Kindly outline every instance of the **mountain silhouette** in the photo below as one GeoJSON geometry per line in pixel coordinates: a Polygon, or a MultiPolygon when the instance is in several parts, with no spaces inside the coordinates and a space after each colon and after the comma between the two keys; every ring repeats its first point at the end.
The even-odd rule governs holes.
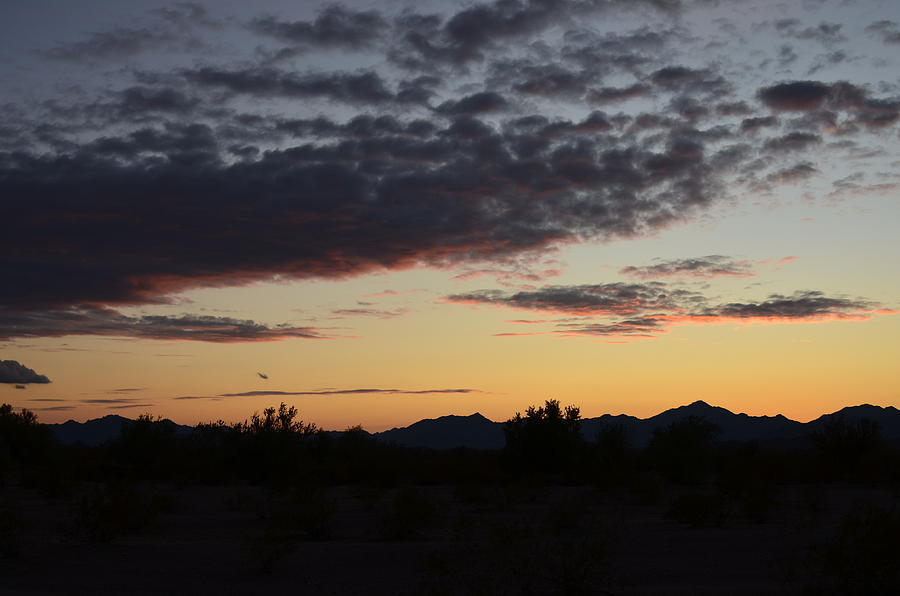
{"type": "MultiPolygon", "coordinates": [[[[593,441],[604,427],[616,425],[625,428],[628,443],[635,448],[643,448],[649,443],[655,429],[664,427],[690,416],[702,417],[719,427],[718,441],[751,441],[799,444],[808,440],[809,435],[822,428],[831,418],[840,417],[849,422],[865,418],[877,422],[882,437],[892,441],[900,441],[900,410],[892,406],[883,407],[866,404],[844,408],[806,423],[791,420],[780,414],[773,416],[752,416],[742,413],[734,413],[724,408],[711,405],[703,401],[696,401],[690,404],[670,409],[645,419],[623,414],[615,415],[608,414],[582,420],[581,431],[585,439],[593,441]]],[[[451,415],[421,420],[410,425],[370,434],[377,440],[408,447],[439,449],[465,448],[480,449],[500,449],[504,444],[503,423],[490,420],[478,412],[467,416],[451,415]]],[[[83,443],[87,445],[99,445],[119,437],[123,424],[132,421],[116,414],[80,423],[70,420],[62,424],[48,424],[54,436],[62,444],[83,443]]],[[[192,433],[192,427],[176,424],[176,433],[192,433]]],[[[339,435],[336,430],[328,434],[339,435]]]]}
{"type": "MultiPolygon", "coordinates": [[[[131,419],[117,415],[107,415],[101,418],[92,419],[82,423],[72,420],[59,424],[48,424],[55,439],[61,443],[68,445],[80,442],[89,446],[98,446],[113,440],[119,437],[125,424],[133,422],[131,419]]],[[[175,424],[175,430],[176,434],[193,432],[193,427],[175,424]]],[[[164,419],[161,423],[172,423],[164,419]]]]}
{"type": "Polygon", "coordinates": [[[445,449],[463,447],[483,449],[501,449],[505,442],[502,423],[491,421],[479,413],[475,413],[468,416],[448,415],[433,419],[424,419],[406,427],[392,429],[373,435],[380,440],[410,447],[424,447],[438,449],[445,449]]]}

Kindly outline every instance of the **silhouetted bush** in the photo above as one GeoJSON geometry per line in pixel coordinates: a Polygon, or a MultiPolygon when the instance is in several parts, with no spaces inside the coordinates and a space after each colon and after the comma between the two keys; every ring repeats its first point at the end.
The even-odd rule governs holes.
{"type": "Polygon", "coordinates": [[[410,486],[405,486],[396,493],[382,521],[381,537],[390,540],[405,540],[422,536],[425,531],[436,524],[441,520],[441,511],[438,503],[424,491],[410,486]]]}
{"type": "Polygon", "coordinates": [[[492,523],[482,532],[483,538],[476,537],[432,554],[421,570],[416,594],[439,596],[474,595],[518,595],[522,594],[572,596],[583,594],[605,594],[614,580],[615,547],[620,529],[588,515],[584,505],[569,500],[556,505],[542,518],[524,518],[492,523]]]}
{"type": "Polygon", "coordinates": [[[0,501],[0,558],[12,558],[20,555],[24,544],[25,525],[23,521],[16,505],[4,499],[0,501]]]}
{"type": "Polygon", "coordinates": [[[846,515],[830,535],[812,545],[807,562],[809,574],[804,589],[808,594],[837,594],[851,596],[886,596],[900,594],[900,511],[896,506],[888,507],[865,506],[846,515]]]}
{"type": "Polygon", "coordinates": [[[596,460],[598,468],[598,480],[600,484],[606,486],[619,484],[625,481],[632,471],[633,463],[629,446],[629,435],[627,427],[620,423],[608,423],[601,426],[597,433],[595,447],[597,456],[596,460]]]}
{"type": "Polygon", "coordinates": [[[712,469],[713,461],[713,441],[718,433],[718,427],[702,417],[690,416],[664,427],[655,429],[647,451],[652,465],[662,473],[668,480],[678,483],[695,484],[707,479],[712,469]]]}
{"type": "Polygon", "coordinates": [[[687,492],[679,495],[672,500],[666,514],[670,518],[680,523],[686,523],[694,527],[711,526],[721,526],[728,519],[730,512],[730,503],[722,494],[711,492],[687,492]]]}
{"type": "Polygon", "coordinates": [[[880,436],[878,422],[864,418],[851,422],[846,420],[841,416],[834,416],[825,421],[821,429],[811,434],[810,438],[820,455],[820,464],[825,475],[833,479],[854,480],[873,480],[882,476],[881,472],[887,471],[880,466],[884,444],[880,436]]]}
{"type": "Polygon", "coordinates": [[[63,537],[67,540],[75,542],[109,542],[123,535],[140,531],[159,515],[160,503],[132,486],[119,482],[115,482],[93,488],[75,500],[69,520],[62,527],[63,537]]]}
{"type": "Polygon", "coordinates": [[[524,473],[541,476],[550,479],[565,477],[570,478],[582,454],[583,442],[580,432],[580,409],[575,406],[561,407],[559,401],[550,399],[541,407],[530,406],[523,417],[519,412],[505,423],[504,429],[506,442],[504,452],[507,464],[515,473],[524,473]]]}
{"type": "Polygon", "coordinates": [[[10,404],[1,404],[0,409],[0,487],[9,481],[10,473],[14,470],[20,473],[23,480],[29,484],[36,469],[48,464],[54,444],[49,428],[39,423],[35,414],[27,409],[15,412],[10,404]]]}

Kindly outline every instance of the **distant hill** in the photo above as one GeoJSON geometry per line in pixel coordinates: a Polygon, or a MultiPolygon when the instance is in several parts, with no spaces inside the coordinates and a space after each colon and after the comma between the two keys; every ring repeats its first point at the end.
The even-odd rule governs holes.
{"type": "MultiPolygon", "coordinates": [[[[882,437],[900,442],[900,410],[892,406],[882,407],[867,404],[848,407],[806,423],[790,420],[782,415],[770,416],[752,416],[742,413],[735,414],[724,408],[697,401],[691,404],[670,409],[649,418],[643,419],[627,415],[606,415],[582,420],[582,434],[588,440],[594,440],[605,426],[620,425],[624,427],[629,441],[633,447],[642,448],[650,442],[654,430],[691,416],[702,417],[719,427],[718,441],[743,441],[778,442],[790,444],[804,443],[810,434],[822,428],[829,420],[840,417],[849,422],[865,418],[877,421],[882,437]]],[[[371,434],[378,440],[404,446],[443,449],[463,447],[477,449],[498,449],[504,446],[503,423],[489,420],[478,412],[467,416],[451,415],[421,420],[406,427],[396,428],[371,434]]],[[[123,424],[131,420],[114,414],[81,423],[71,420],[64,424],[48,424],[57,440],[65,444],[80,442],[89,445],[98,445],[119,437],[123,424]]],[[[192,433],[190,426],[176,425],[176,433],[192,433]]]]}
{"type": "Polygon", "coordinates": [[[374,435],[378,440],[411,447],[424,447],[442,449],[462,447],[486,449],[501,449],[505,442],[502,423],[491,421],[479,413],[467,416],[448,415],[434,419],[425,419],[406,427],[391,429],[374,435]]]}
{"type": "MultiPolygon", "coordinates": [[[[88,420],[82,423],[72,420],[59,424],[48,424],[54,437],[62,444],[74,444],[79,442],[91,446],[96,446],[118,438],[122,431],[123,425],[132,422],[132,419],[116,415],[108,415],[101,418],[88,420]]],[[[176,433],[185,433],[193,431],[193,427],[175,424],[176,433]]],[[[164,419],[163,423],[174,423],[164,419]]]]}

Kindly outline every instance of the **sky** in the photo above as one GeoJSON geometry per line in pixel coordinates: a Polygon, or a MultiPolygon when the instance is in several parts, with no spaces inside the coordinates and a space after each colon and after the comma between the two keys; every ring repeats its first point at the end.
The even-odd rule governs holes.
{"type": "Polygon", "coordinates": [[[322,428],[384,430],[428,417],[479,412],[497,421],[551,398],[580,406],[583,417],[622,413],[644,417],[700,399],[739,412],[809,420],[852,404],[900,405],[900,201],[900,5],[893,0],[503,0],[456,3],[389,0],[327,4],[278,0],[195,2],[68,0],[7,0],[0,23],[0,402],[34,410],[44,422],[147,413],[185,423],[243,420],[253,412],[285,401],[322,428]]]}

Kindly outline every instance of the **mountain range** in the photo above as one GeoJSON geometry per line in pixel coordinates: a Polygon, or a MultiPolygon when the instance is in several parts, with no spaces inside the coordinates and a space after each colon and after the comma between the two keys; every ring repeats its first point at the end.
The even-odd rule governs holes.
{"type": "MultiPolygon", "coordinates": [[[[654,430],[691,416],[704,418],[719,427],[718,441],[751,441],[801,444],[813,433],[836,417],[852,422],[866,418],[878,423],[882,437],[892,441],[900,441],[900,410],[892,406],[883,407],[866,404],[844,408],[806,423],[791,420],[782,415],[770,416],[752,416],[742,413],[736,414],[724,408],[697,401],[691,404],[670,409],[647,419],[621,414],[617,415],[605,414],[600,417],[582,419],[581,432],[586,439],[593,440],[605,425],[622,425],[633,448],[645,447],[649,442],[654,430]]],[[[421,420],[408,426],[370,434],[377,440],[410,447],[446,449],[463,447],[477,449],[498,449],[504,446],[503,423],[490,420],[479,413],[467,416],[451,415],[421,420]]],[[[80,422],[70,420],[61,424],[47,424],[58,441],[65,444],[81,442],[87,445],[99,445],[118,437],[124,424],[132,420],[116,415],[80,422]]],[[[193,427],[175,424],[175,432],[179,434],[193,432],[193,427]]]]}

